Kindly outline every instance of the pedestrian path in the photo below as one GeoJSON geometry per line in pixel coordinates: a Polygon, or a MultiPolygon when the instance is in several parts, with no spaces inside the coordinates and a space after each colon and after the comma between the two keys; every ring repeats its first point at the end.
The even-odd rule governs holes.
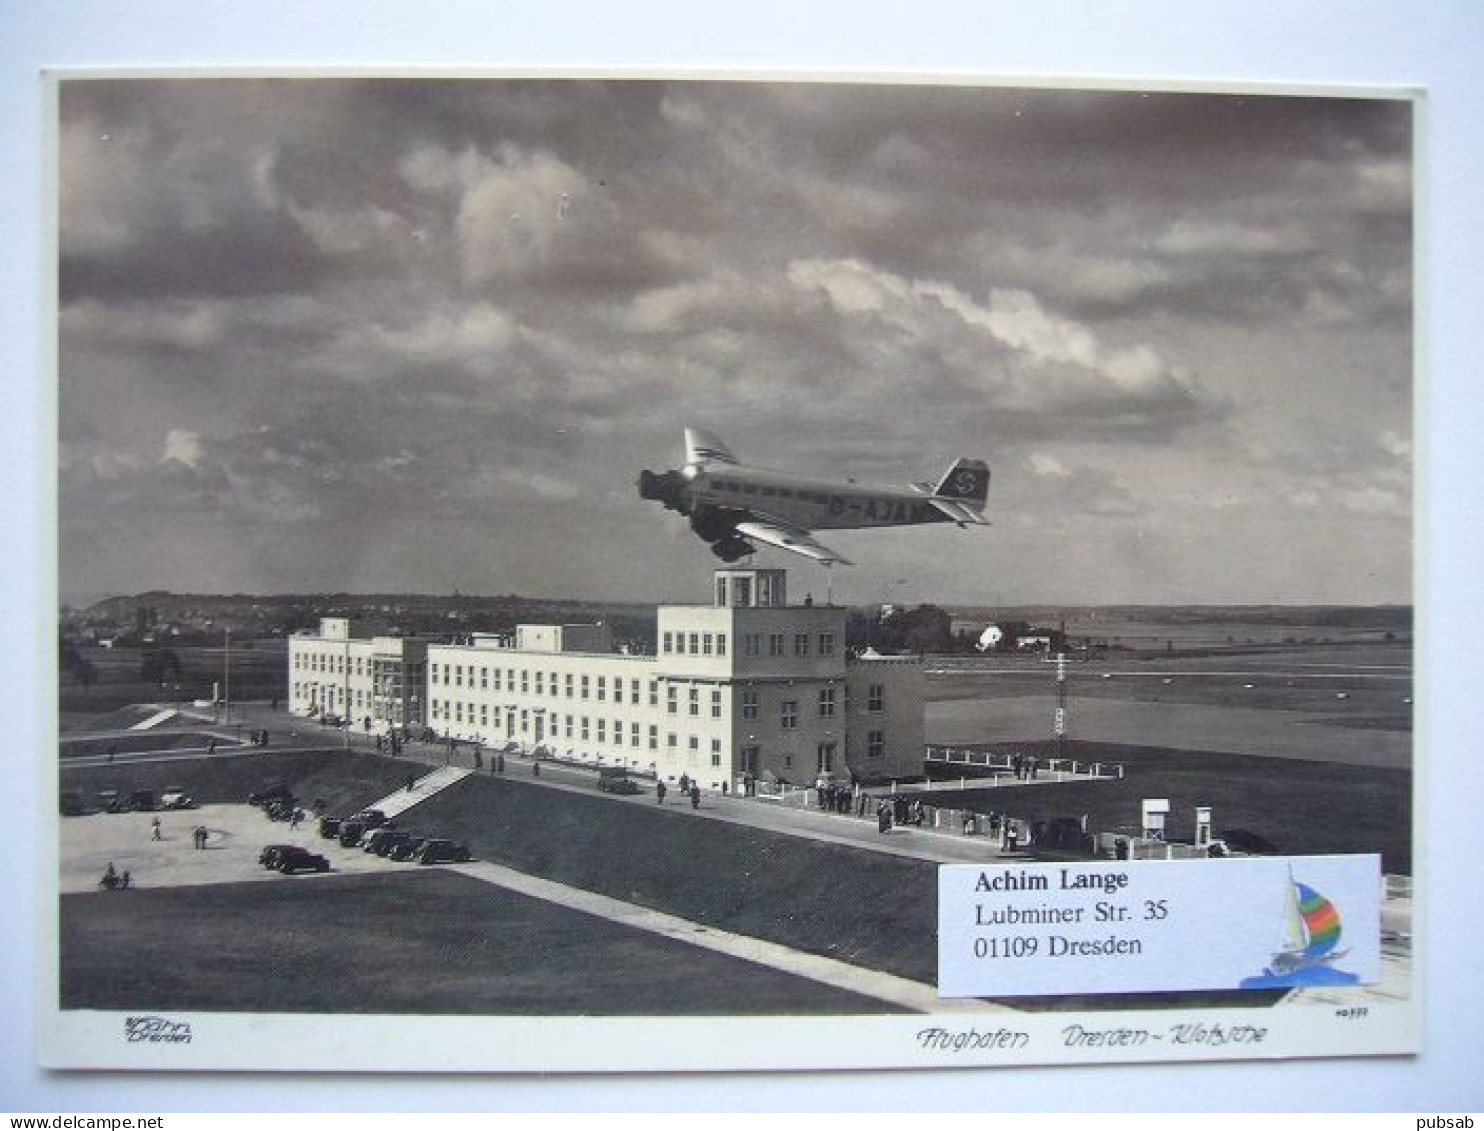
{"type": "Polygon", "coordinates": [[[161,710],[141,721],[132,725],[128,729],[136,731],[143,730],[150,730],[175,717],[178,713],[174,708],[161,710]]]}
{"type": "Polygon", "coordinates": [[[1007,1007],[978,999],[949,999],[939,997],[934,986],[720,929],[482,861],[449,866],[459,873],[527,896],[600,917],[619,924],[751,962],[909,1010],[924,1013],[966,1013],[1015,1012],[1007,1007]]]}
{"type": "Polygon", "coordinates": [[[448,766],[438,768],[413,782],[408,788],[401,789],[366,807],[381,811],[389,818],[395,817],[421,803],[471,774],[471,770],[459,767],[448,766]]]}

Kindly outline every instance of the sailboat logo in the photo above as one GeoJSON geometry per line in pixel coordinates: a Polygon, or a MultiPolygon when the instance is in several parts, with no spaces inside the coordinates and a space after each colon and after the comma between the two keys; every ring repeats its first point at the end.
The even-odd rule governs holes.
{"type": "Polygon", "coordinates": [[[1342,936],[1342,921],[1338,910],[1333,903],[1317,890],[1295,879],[1290,868],[1286,887],[1281,919],[1281,940],[1270,965],[1259,975],[1243,979],[1240,988],[1266,988],[1300,986],[1333,986],[1358,984],[1359,976],[1336,968],[1333,964],[1350,952],[1338,949],[1342,936]]]}

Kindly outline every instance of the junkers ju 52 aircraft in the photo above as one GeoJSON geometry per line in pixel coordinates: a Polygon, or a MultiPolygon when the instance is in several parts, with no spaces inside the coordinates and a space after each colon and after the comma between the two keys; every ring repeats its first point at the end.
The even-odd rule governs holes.
{"type": "Polygon", "coordinates": [[[743,465],[723,442],[707,431],[686,429],[686,462],[683,468],[659,473],[643,470],[638,481],[639,495],[688,517],[692,529],[723,561],[732,562],[755,551],[759,542],[797,553],[827,565],[852,563],[813,539],[813,531],[954,522],[961,527],[988,524],[982,513],[991,473],[983,460],[959,459],[937,484],[914,484],[910,489],[828,481],[743,465]]]}

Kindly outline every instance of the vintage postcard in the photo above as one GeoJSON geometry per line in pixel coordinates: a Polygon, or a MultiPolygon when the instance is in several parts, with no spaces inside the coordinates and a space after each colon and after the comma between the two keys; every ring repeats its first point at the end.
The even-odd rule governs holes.
{"type": "Polygon", "coordinates": [[[233,74],[54,74],[59,675],[46,876],[57,902],[40,1036],[43,1063],[63,1068],[580,1072],[989,1066],[1415,1053],[1422,1032],[1414,933],[1413,546],[1415,93],[1398,91],[719,77],[233,74]]]}

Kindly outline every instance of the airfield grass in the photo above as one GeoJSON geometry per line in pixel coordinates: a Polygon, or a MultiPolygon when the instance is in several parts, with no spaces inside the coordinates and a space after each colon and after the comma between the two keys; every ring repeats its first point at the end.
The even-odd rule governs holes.
{"type": "Polygon", "coordinates": [[[181,888],[81,894],[62,898],[60,1007],[92,1009],[384,1014],[537,1015],[877,1014],[899,1012],[882,1002],[523,896],[448,871],[430,869],[374,875],[303,877],[181,888]]]}

